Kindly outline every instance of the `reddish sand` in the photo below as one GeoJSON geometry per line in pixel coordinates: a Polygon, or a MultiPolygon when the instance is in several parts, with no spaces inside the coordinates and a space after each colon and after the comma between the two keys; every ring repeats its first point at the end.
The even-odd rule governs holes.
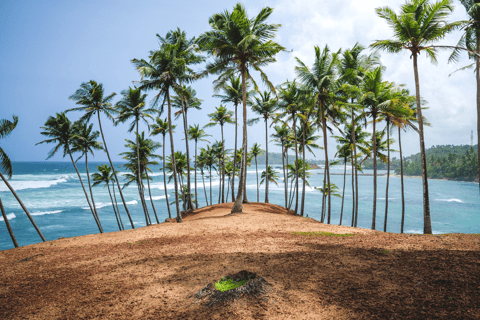
{"type": "Polygon", "coordinates": [[[244,206],[244,214],[229,215],[232,203],[199,209],[184,219],[184,223],[164,223],[138,229],[57,240],[0,252],[0,319],[226,319],[420,319],[480,319],[480,235],[405,235],[386,233],[364,229],[322,224],[312,219],[291,215],[279,206],[254,203],[244,206]],[[262,297],[246,296],[207,308],[204,303],[195,303],[193,295],[210,283],[242,270],[252,272],[263,278],[272,286],[262,297]],[[349,237],[327,236],[307,236],[293,233],[314,231],[356,234],[349,237]]]}

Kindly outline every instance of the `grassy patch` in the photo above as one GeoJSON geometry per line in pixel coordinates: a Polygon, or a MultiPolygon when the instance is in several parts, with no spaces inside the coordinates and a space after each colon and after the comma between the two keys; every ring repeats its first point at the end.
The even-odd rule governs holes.
{"type": "Polygon", "coordinates": [[[310,237],[323,236],[327,236],[344,237],[355,236],[355,234],[337,234],[329,232],[318,231],[316,232],[293,232],[292,235],[300,235],[310,237]]]}
{"type": "Polygon", "coordinates": [[[249,279],[243,279],[237,282],[232,279],[229,279],[225,277],[223,278],[217,282],[215,284],[216,289],[223,292],[226,291],[237,288],[246,284],[249,279]]]}
{"type": "Polygon", "coordinates": [[[391,252],[390,251],[385,249],[385,250],[382,251],[383,254],[390,254],[391,252]]]}

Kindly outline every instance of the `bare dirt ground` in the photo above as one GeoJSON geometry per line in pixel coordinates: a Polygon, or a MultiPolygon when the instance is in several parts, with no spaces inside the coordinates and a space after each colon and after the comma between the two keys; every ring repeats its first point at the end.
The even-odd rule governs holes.
{"type": "Polygon", "coordinates": [[[244,214],[229,215],[231,203],[199,209],[185,218],[182,224],[171,222],[133,230],[62,239],[0,252],[0,319],[305,319],[480,319],[480,236],[460,234],[451,235],[404,235],[323,224],[311,219],[290,215],[280,206],[253,203],[244,205],[244,214]],[[225,276],[244,270],[255,273],[268,283],[268,291],[258,296],[245,295],[207,307],[206,303],[196,300],[194,294],[225,276]],[[355,234],[348,237],[322,235],[310,236],[292,233],[315,231],[355,234]]]}

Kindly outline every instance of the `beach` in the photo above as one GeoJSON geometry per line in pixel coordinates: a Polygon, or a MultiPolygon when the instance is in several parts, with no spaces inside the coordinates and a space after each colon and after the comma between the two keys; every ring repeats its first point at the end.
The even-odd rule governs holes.
{"type": "Polygon", "coordinates": [[[480,259],[480,236],[475,234],[423,235],[392,234],[366,229],[323,224],[313,219],[296,216],[277,205],[254,203],[244,205],[244,214],[229,215],[232,202],[199,209],[185,216],[183,223],[167,222],[137,229],[67,238],[1,251],[0,319],[62,319],[77,318],[100,319],[350,319],[387,319],[457,318],[472,319],[480,317],[480,275],[477,270],[480,259]],[[244,270],[265,279],[267,291],[257,295],[245,295],[207,307],[208,299],[196,301],[195,294],[225,276],[244,270]],[[320,235],[319,231],[330,232],[338,235],[320,235]]]}

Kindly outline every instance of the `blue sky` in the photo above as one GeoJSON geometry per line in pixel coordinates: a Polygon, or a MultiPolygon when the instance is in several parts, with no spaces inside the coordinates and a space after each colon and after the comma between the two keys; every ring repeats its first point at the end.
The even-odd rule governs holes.
{"type": "MultiPolygon", "coordinates": [[[[0,3],[0,119],[10,118],[14,114],[19,116],[19,124],[10,137],[2,140],[1,145],[13,161],[39,161],[45,159],[52,145],[34,145],[45,138],[40,135],[40,128],[49,116],[75,106],[68,98],[84,82],[92,80],[103,83],[106,93],[117,92],[116,103],[121,91],[140,78],[130,61],[134,58],[147,58],[149,51],[158,48],[156,34],[165,35],[168,31],[180,27],[191,38],[209,29],[208,18],[218,12],[231,9],[237,1],[19,1],[7,0],[0,3]]],[[[395,0],[343,1],[340,7],[337,2],[321,0],[309,1],[292,0],[264,1],[243,1],[250,15],[257,14],[261,7],[268,5],[275,9],[268,22],[282,24],[276,40],[290,50],[277,56],[278,62],[264,68],[274,85],[294,78],[295,56],[310,65],[313,60],[313,45],[328,45],[333,50],[352,47],[357,41],[367,46],[375,40],[389,38],[392,34],[384,22],[375,15],[374,8],[385,5],[397,9],[404,1],[395,0]]],[[[465,64],[465,60],[458,65],[446,64],[447,54],[441,54],[439,66],[434,66],[422,56],[419,63],[422,95],[428,102],[430,109],[424,113],[434,125],[426,131],[426,147],[439,144],[470,144],[470,131],[476,129],[475,92],[473,72],[465,71],[448,78],[448,73],[465,64]]],[[[407,54],[393,55],[382,52],[382,61],[387,67],[386,80],[405,84],[414,93],[412,64],[407,54]]],[[[192,85],[203,102],[201,111],[191,111],[189,124],[207,124],[208,116],[221,101],[212,97],[212,76],[192,85]]],[[[119,153],[124,151],[125,139],[133,137],[126,132],[127,125],[114,126],[103,117],[106,140],[113,159],[120,160],[119,153]]],[[[249,129],[249,144],[255,142],[265,145],[265,128],[261,123],[249,129]]],[[[402,138],[405,155],[418,152],[418,138],[412,133],[408,133],[402,138]]],[[[456,1],[456,9],[450,20],[459,20],[466,18],[464,8],[456,1]]],[[[180,125],[175,138],[176,149],[184,150],[180,125]]],[[[233,127],[226,128],[227,147],[233,147],[233,127]]],[[[459,32],[446,38],[443,43],[455,44],[458,39],[459,32]]],[[[206,131],[219,140],[220,128],[210,128],[206,131]]],[[[100,152],[95,155],[94,161],[106,161],[106,156],[100,152]]],[[[335,151],[333,139],[329,139],[331,156],[335,151]]],[[[69,118],[77,120],[81,113],[70,113],[69,118]]],[[[323,159],[322,152],[318,150],[316,158],[323,159]]],[[[62,160],[60,153],[51,160],[62,160]]],[[[280,151],[270,144],[270,151],[280,151]]]]}

